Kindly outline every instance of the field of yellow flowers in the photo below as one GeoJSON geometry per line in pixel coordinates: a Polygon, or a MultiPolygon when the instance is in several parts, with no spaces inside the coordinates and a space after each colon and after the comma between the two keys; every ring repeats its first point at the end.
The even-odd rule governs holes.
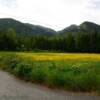
{"type": "Polygon", "coordinates": [[[81,53],[17,53],[18,56],[25,59],[26,58],[32,60],[34,60],[39,61],[37,60],[41,61],[45,60],[43,61],[48,60],[54,61],[53,60],[55,61],[66,60],[100,60],[100,54],[95,54],[81,53]]]}

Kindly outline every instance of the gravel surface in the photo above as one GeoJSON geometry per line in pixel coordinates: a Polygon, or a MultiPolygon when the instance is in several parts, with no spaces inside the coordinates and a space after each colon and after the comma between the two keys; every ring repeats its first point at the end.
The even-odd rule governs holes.
{"type": "Polygon", "coordinates": [[[0,71],[0,100],[100,100],[100,96],[92,96],[83,94],[69,93],[64,91],[56,90],[47,89],[47,88],[37,85],[31,84],[32,83],[27,83],[18,79],[17,79],[13,76],[6,72],[0,71]]]}

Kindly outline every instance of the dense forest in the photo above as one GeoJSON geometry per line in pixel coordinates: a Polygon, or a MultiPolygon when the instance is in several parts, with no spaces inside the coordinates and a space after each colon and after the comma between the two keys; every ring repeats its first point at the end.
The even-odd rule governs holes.
{"type": "MultiPolygon", "coordinates": [[[[37,31],[38,29],[41,34],[37,34],[29,35],[25,35],[25,34],[20,36],[16,30],[17,29],[10,26],[11,27],[8,27],[2,31],[0,26],[0,49],[0,50],[11,51],[26,51],[43,50],[51,51],[66,52],[88,52],[93,53],[91,52],[98,53],[100,52],[100,39],[99,26],[94,29],[93,31],[94,26],[93,25],[97,26],[95,25],[97,24],[85,23],[84,24],[84,25],[91,24],[90,26],[93,27],[93,28],[90,28],[91,31],[89,31],[88,32],[82,29],[78,29],[78,26],[73,25],[69,27],[68,28],[63,30],[62,33],[60,30],[58,33],[54,33],[55,31],[51,30],[46,28],[46,31],[45,31],[44,27],[42,27],[42,28],[38,26],[37,31]],[[50,33],[49,35],[46,35],[46,32],[48,32],[50,33]],[[45,32],[45,34],[43,34],[41,32],[42,29],[42,32],[45,32]],[[97,32],[96,28],[99,30],[97,32]],[[51,32],[53,32],[51,36],[51,32]]],[[[27,27],[31,26],[31,27],[33,26],[28,24],[24,27],[28,26],[27,27]]],[[[5,28],[7,26],[6,23],[8,22],[5,22],[5,27],[3,26],[5,28]]],[[[36,30],[36,25],[34,29],[36,30]]],[[[1,23],[0,25],[1,27],[1,24],[4,24],[0,22],[1,23]]],[[[86,26],[84,27],[85,29],[86,27],[86,26]]],[[[31,34],[29,33],[27,33],[27,34],[31,34]]],[[[17,28],[18,30],[18,25],[17,28]]],[[[17,22],[16,24],[18,24],[17,22]]],[[[9,26],[9,23],[8,24],[9,26]]],[[[82,25],[81,26],[82,28],[82,25]]],[[[89,27],[88,29],[89,30],[89,27]]],[[[32,31],[31,33],[32,34],[32,31]]]]}
{"type": "Polygon", "coordinates": [[[74,36],[71,34],[67,34],[66,36],[62,36],[62,37],[58,35],[54,36],[40,36],[42,35],[27,37],[17,37],[16,34],[13,29],[9,29],[9,31],[5,34],[0,34],[0,50],[7,50],[7,51],[9,50],[14,51],[12,50],[19,51],[24,51],[41,50],[50,50],[55,51],[72,52],[100,52],[100,35],[96,33],[88,34],[78,34],[75,36],[74,36]]]}

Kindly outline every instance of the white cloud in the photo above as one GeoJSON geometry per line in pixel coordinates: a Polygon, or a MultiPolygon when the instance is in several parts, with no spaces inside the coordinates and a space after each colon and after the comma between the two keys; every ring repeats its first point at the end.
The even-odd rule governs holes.
{"type": "Polygon", "coordinates": [[[0,5],[6,7],[10,8],[14,8],[17,7],[16,2],[16,0],[0,0],[0,5]]]}
{"type": "Polygon", "coordinates": [[[0,3],[2,6],[2,7],[0,6],[0,12],[6,13],[4,14],[0,14],[0,17],[12,17],[16,18],[25,22],[30,22],[34,24],[39,24],[53,28],[58,30],[59,29],[63,28],[71,24],[78,24],[86,20],[97,22],[99,21],[100,14],[98,14],[99,10],[98,10],[97,6],[100,2],[98,3],[99,0],[4,0],[0,0],[0,3]],[[7,7],[2,2],[4,1],[8,2],[7,7]],[[22,18],[19,18],[20,17],[22,18]]]}
{"type": "Polygon", "coordinates": [[[92,4],[91,8],[98,10],[100,10],[100,0],[92,0],[94,1],[90,4],[92,4]]]}

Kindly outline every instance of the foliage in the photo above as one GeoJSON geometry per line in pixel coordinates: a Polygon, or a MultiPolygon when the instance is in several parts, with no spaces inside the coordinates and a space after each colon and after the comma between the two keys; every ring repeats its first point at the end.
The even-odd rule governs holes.
{"type": "MultiPolygon", "coordinates": [[[[24,55],[23,54],[21,55],[21,53],[13,53],[1,52],[0,55],[1,55],[0,60],[0,66],[3,65],[5,66],[4,70],[6,70],[14,74],[20,78],[29,81],[44,84],[50,87],[55,88],[62,88],[68,90],[80,91],[87,92],[99,92],[100,90],[100,62],[98,58],[100,56],[97,54],[93,54],[95,55],[93,59],[88,58],[89,56],[92,57],[91,54],[84,54],[84,58],[81,57],[80,54],[77,54],[79,58],[73,59],[73,56],[75,56],[75,54],[71,54],[72,59],[68,60],[68,58],[60,59],[63,57],[59,54],[55,54],[58,57],[55,59],[53,59],[49,60],[49,57],[51,57],[55,58],[54,54],[51,53],[43,53],[45,54],[37,53],[38,54],[33,53],[24,53],[24,55]],[[41,55],[45,57],[46,59],[44,60],[40,57],[41,55]],[[34,57],[35,55],[35,59],[34,60],[31,56],[30,58],[30,54],[34,57]],[[36,59],[36,55],[38,57],[39,55],[40,59],[36,59]],[[24,57],[25,58],[22,58],[20,57],[23,55],[24,57]],[[95,57],[97,57],[97,61],[95,58],[95,57]],[[57,59],[59,57],[59,60],[57,59]],[[27,55],[29,54],[29,56],[27,55]],[[86,56],[88,55],[88,57],[86,56]]],[[[69,57],[71,57],[67,55],[69,54],[66,55],[69,57]]]]}
{"type": "Polygon", "coordinates": [[[93,23],[87,22],[85,22],[79,26],[73,25],[72,25],[68,28],[64,30],[59,32],[55,32],[54,30],[39,26],[38,26],[27,24],[22,23],[12,19],[0,19],[0,50],[3,51],[3,50],[8,51],[25,51],[44,50],[48,51],[65,52],[81,52],[96,53],[100,53],[100,26],[93,23]]]}

